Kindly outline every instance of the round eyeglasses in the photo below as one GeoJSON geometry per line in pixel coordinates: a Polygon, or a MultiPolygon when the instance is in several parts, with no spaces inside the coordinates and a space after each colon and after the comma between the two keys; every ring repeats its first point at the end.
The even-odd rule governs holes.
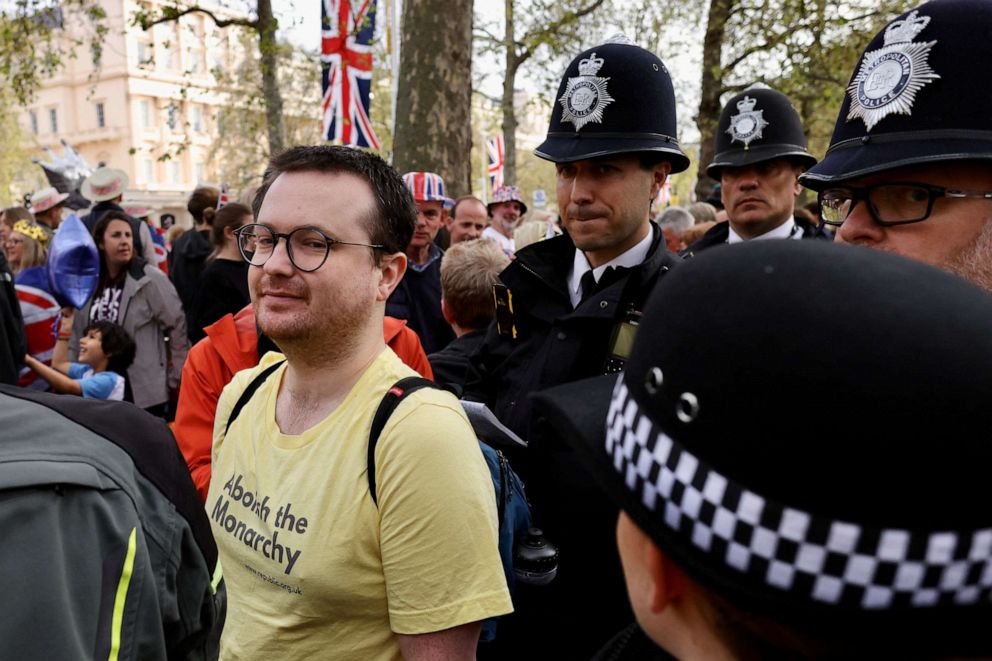
{"type": "Polygon", "coordinates": [[[840,187],[823,190],[817,195],[824,224],[840,227],[860,201],[865,201],[874,220],[881,226],[888,227],[925,221],[931,215],[935,201],[939,198],[979,198],[992,199],[992,192],[958,190],[918,183],[887,183],[862,187],[840,187]]]}
{"type": "Polygon", "coordinates": [[[325,262],[333,245],[349,245],[366,247],[374,249],[384,249],[384,245],[347,242],[334,239],[314,228],[302,227],[287,233],[279,233],[262,224],[249,224],[241,227],[234,232],[237,236],[239,249],[246,262],[253,266],[263,266],[272,255],[280,238],[286,239],[288,258],[295,268],[304,272],[311,272],[320,268],[325,262]]]}

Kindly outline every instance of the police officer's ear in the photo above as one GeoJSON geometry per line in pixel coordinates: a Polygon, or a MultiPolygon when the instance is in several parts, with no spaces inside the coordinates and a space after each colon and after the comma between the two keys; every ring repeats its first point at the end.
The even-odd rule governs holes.
{"type": "Polygon", "coordinates": [[[407,267],[407,256],[401,252],[384,254],[380,252],[377,256],[379,257],[379,263],[374,276],[378,278],[376,285],[378,291],[376,300],[385,302],[402,279],[407,267]]]}
{"type": "Polygon", "coordinates": [[[799,176],[803,174],[808,169],[805,164],[797,163],[793,162],[792,166],[795,179],[793,183],[794,196],[798,197],[803,191],[803,187],[799,182],[799,176]]]}
{"type": "Polygon", "coordinates": [[[661,161],[656,163],[650,168],[652,175],[651,200],[655,199],[660,191],[672,169],[671,163],[667,161],[661,161]]]}

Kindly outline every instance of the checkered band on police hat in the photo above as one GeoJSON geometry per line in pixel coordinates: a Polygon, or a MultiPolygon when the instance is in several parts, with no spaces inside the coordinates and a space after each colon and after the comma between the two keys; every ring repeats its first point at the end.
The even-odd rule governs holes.
{"type": "Polygon", "coordinates": [[[855,522],[831,519],[770,499],[720,473],[654,424],[641,410],[620,376],[616,384],[606,423],[605,449],[617,474],[646,513],[681,541],[727,571],[743,574],[771,589],[810,601],[869,610],[967,605],[992,601],[992,527],[967,531],[939,530],[925,533],[895,528],[877,528],[855,522]]]}

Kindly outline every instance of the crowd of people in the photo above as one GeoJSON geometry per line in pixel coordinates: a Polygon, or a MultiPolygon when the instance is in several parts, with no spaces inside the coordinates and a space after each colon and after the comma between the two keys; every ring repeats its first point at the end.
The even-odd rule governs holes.
{"type": "Polygon", "coordinates": [[[992,6],[978,0],[935,0],[894,19],[868,44],[851,79],[829,148],[821,160],[809,151],[800,117],[787,96],[760,84],[731,96],[718,119],[713,160],[703,168],[718,192],[685,208],[652,208],[668,177],[690,166],[676,138],[676,93],[658,56],[619,36],[576,54],[560,80],[545,141],[534,152],[556,169],[557,214],[529,208],[516,185],[499,187],[487,203],[472,196],[449,199],[442,176],[430,171],[399,173],[373,153],[337,146],[296,146],[272,157],[254,190],[232,203],[208,186],[190,193],[192,228],[172,237],[167,261],[145,211],[125,208],[126,173],[102,166],[81,187],[94,206],[82,219],[100,258],[95,290],[78,310],[62,304],[45,254],[58,239],[68,196],[50,187],[0,217],[0,422],[9,437],[0,449],[0,520],[8,524],[0,569],[12,598],[0,604],[0,639],[21,658],[512,659],[952,658],[992,656],[986,626],[992,611],[992,523],[985,508],[984,472],[992,446],[974,437],[989,425],[992,364],[992,101],[962,63],[985,61],[991,47],[974,26],[992,27],[992,6]],[[507,546],[508,478],[522,477],[533,529],[507,546]],[[804,187],[816,193],[816,203],[796,208],[804,187]]]}

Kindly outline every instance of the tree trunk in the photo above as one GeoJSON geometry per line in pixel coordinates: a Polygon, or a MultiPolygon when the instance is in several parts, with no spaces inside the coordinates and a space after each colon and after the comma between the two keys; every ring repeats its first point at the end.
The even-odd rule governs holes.
{"type": "Polygon", "coordinates": [[[449,198],[471,193],[471,69],[473,0],[405,0],[403,8],[402,41],[392,165],[402,173],[409,171],[435,171],[446,181],[449,198]]]}
{"type": "Polygon", "coordinates": [[[272,12],[271,0],[258,0],[257,5],[259,46],[263,93],[265,103],[269,145],[269,155],[272,156],[282,151],[285,147],[283,119],[283,104],[278,79],[277,47],[276,34],[278,23],[272,12]]]}
{"type": "Polygon", "coordinates": [[[721,109],[720,98],[723,86],[722,49],[726,29],[726,25],[736,0],[711,0],[704,39],[700,105],[695,121],[700,134],[700,147],[699,170],[695,192],[698,200],[705,200],[713,190],[716,183],[705,174],[706,167],[712,162],[715,152],[715,135],[721,109]]]}
{"type": "Polygon", "coordinates": [[[508,185],[515,185],[517,181],[515,169],[516,161],[515,138],[517,126],[517,120],[515,114],[514,97],[515,77],[521,63],[518,59],[517,47],[515,41],[514,0],[505,0],[505,29],[504,38],[506,66],[501,103],[502,121],[502,131],[504,139],[504,161],[503,182],[508,185]]]}

